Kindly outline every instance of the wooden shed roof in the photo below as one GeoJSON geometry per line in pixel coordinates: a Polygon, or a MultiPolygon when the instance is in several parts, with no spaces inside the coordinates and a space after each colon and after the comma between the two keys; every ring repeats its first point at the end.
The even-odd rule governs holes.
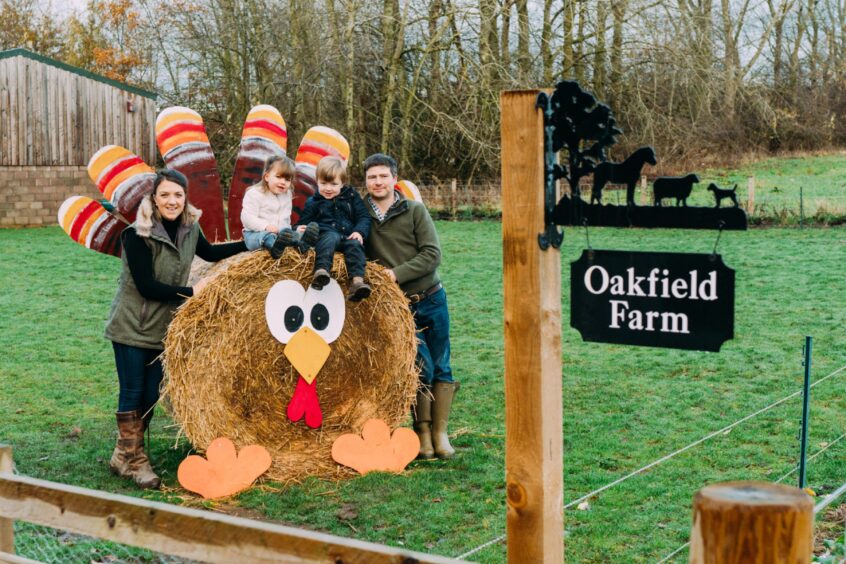
{"type": "Polygon", "coordinates": [[[2,51],[0,51],[0,60],[13,57],[20,56],[24,57],[67,71],[74,73],[89,79],[104,83],[128,92],[155,100],[157,97],[157,93],[153,92],[108,78],[99,74],[77,67],[62,62],[51,58],[28,50],[23,48],[18,48],[2,51]]]}

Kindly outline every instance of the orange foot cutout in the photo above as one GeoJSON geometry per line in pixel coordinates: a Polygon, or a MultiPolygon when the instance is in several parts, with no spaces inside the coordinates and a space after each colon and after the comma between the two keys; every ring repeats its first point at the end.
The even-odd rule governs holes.
{"type": "Polygon", "coordinates": [[[384,421],[376,419],[370,419],[364,425],[361,437],[354,434],[345,434],[336,439],[331,450],[332,458],[339,464],[350,467],[363,475],[371,471],[400,472],[419,454],[420,445],[418,437],[411,429],[397,428],[391,436],[390,430],[384,421]]]}
{"type": "Polygon", "coordinates": [[[216,438],[208,447],[206,453],[207,459],[194,455],[188,456],[179,466],[177,475],[180,485],[187,490],[200,494],[205,500],[232,495],[247,488],[260,476],[270,468],[272,458],[264,447],[257,445],[246,446],[236,455],[235,445],[227,438],[216,438]]]}

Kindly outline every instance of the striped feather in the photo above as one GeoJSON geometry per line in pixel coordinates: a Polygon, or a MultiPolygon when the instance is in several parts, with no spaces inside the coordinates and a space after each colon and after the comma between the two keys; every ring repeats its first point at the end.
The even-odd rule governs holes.
{"type": "Polygon", "coordinates": [[[120,234],[127,224],[108,212],[98,201],[82,196],[72,196],[63,202],[58,211],[57,218],[59,224],[72,240],[90,249],[109,255],[119,257],[121,253],[120,234]]]}
{"type": "Polygon", "coordinates": [[[301,141],[295,160],[297,171],[294,184],[292,223],[297,219],[304,206],[307,199],[317,191],[316,176],[316,167],[321,158],[328,156],[340,157],[345,161],[349,160],[350,150],[347,140],[336,130],[323,126],[314,126],[308,130],[301,141]]]}
{"type": "Polygon", "coordinates": [[[113,145],[108,145],[103,147],[92,156],[87,167],[89,176],[104,196],[124,218],[131,222],[135,220],[136,211],[143,197],[151,192],[155,173],[144,161],[124,147],[113,145]]]}
{"type": "Polygon", "coordinates": [[[396,190],[403,194],[404,197],[408,199],[423,203],[423,200],[418,188],[415,184],[407,180],[400,180],[395,186],[396,190]]]}
{"type": "Polygon", "coordinates": [[[219,173],[202,118],[198,113],[188,108],[178,106],[165,109],[159,113],[155,125],[157,144],[167,166],[184,174],[188,180],[188,194],[190,202],[204,212],[199,221],[206,237],[213,242],[226,240],[222,193],[219,173]]]}
{"type": "Polygon", "coordinates": [[[252,108],[245,121],[241,139],[239,153],[233,172],[232,182],[230,186],[228,205],[229,234],[231,239],[238,239],[242,237],[241,213],[243,198],[247,189],[260,181],[265,161],[272,155],[285,155],[287,147],[287,129],[284,119],[277,109],[269,105],[259,105],[252,108]]]}

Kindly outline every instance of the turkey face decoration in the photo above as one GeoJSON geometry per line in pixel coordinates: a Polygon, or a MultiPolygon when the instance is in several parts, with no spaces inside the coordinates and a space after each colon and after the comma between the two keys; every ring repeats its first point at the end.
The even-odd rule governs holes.
{"type": "Polygon", "coordinates": [[[330,344],[340,336],[344,325],[346,311],[343,291],[333,278],[321,291],[311,287],[305,290],[299,282],[292,280],[279,281],[269,290],[265,303],[265,315],[269,330],[274,338],[285,345],[284,354],[299,375],[294,393],[287,407],[287,417],[294,422],[304,418],[307,426],[317,429],[322,423],[323,417],[316,390],[316,378],[331,353],[330,344]]]}

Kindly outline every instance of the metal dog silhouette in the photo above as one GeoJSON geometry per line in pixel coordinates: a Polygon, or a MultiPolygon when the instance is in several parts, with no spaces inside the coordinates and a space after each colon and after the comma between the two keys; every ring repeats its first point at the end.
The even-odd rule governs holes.
{"type": "Polygon", "coordinates": [[[737,184],[736,183],[732,189],[723,189],[714,183],[710,183],[707,189],[714,194],[716,208],[721,208],[721,200],[727,198],[733,202],[733,207],[739,207],[738,201],[736,197],[737,184]]]}

